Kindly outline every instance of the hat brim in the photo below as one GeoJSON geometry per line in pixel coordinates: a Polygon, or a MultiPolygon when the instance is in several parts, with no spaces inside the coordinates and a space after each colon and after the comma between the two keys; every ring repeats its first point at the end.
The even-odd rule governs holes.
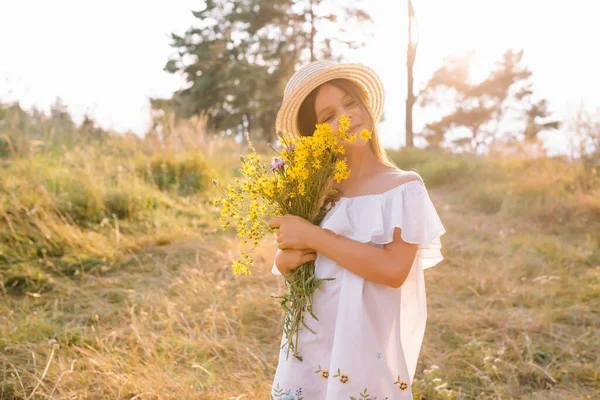
{"type": "Polygon", "coordinates": [[[303,81],[301,85],[288,96],[284,100],[277,114],[276,121],[276,127],[277,135],[281,137],[289,135],[300,135],[298,123],[298,115],[300,107],[305,98],[317,87],[326,82],[335,79],[347,79],[357,84],[363,92],[365,96],[365,100],[373,115],[375,122],[379,121],[383,112],[385,95],[382,83],[375,71],[361,64],[337,64],[321,71],[303,81]]]}

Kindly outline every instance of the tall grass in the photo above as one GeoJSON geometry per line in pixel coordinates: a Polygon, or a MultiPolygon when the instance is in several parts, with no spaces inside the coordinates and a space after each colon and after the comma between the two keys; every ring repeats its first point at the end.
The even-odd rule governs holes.
{"type": "Polygon", "coordinates": [[[164,235],[172,237],[189,234],[200,225],[209,223],[205,217],[210,206],[205,194],[211,179],[218,174],[218,169],[210,166],[203,155],[198,152],[174,154],[160,153],[149,156],[139,152],[127,156],[106,154],[93,146],[75,147],[59,156],[43,153],[28,158],[12,159],[0,168],[0,271],[5,289],[10,292],[43,291],[50,289],[57,275],[72,275],[100,268],[107,270],[126,253],[154,242],[164,235]]]}
{"type": "MultiPolygon", "coordinates": [[[[3,160],[0,173],[0,398],[208,399],[267,398],[278,355],[283,321],[269,295],[283,287],[280,279],[269,273],[274,251],[270,243],[260,248],[255,258],[265,269],[252,277],[233,277],[228,267],[238,248],[229,235],[219,231],[208,182],[212,178],[231,179],[242,147],[232,141],[206,141],[201,149],[189,151],[162,146],[161,142],[124,135],[95,144],[52,149],[3,160]]],[[[419,149],[407,149],[389,153],[402,169],[415,170],[423,176],[448,232],[443,238],[445,261],[427,274],[429,321],[414,388],[416,399],[594,398],[600,395],[600,361],[596,349],[600,344],[600,185],[597,174],[589,168],[560,159],[484,158],[419,149]]]]}
{"type": "Polygon", "coordinates": [[[561,223],[570,218],[581,216],[585,219],[600,219],[600,177],[593,168],[577,162],[570,162],[560,157],[531,159],[517,156],[493,157],[476,157],[470,154],[458,155],[440,151],[421,149],[405,149],[388,153],[401,169],[414,170],[420,173],[428,187],[451,187],[466,196],[465,201],[473,207],[490,214],[498,213],[548,222],[561,223]]]}

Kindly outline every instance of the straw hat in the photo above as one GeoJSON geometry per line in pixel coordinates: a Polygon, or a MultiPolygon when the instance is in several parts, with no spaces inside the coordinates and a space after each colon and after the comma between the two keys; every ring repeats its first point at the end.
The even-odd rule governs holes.
{"type": "Polygon", "coordinates": [[[379,121],[383,112],[384,100],[384,90],[378,75],[370,68],[358,63],[338,63],[330,61],[316,61],[304,66],[294,73],[285,87],[283,102],[277,114],[276,121],[276,129],[277,133],[283,132],[289,134],[299,135],[298,114],[301,104],[311,91],[327,81],[343,78],[351,81],[356,84],[364,94],[367,107],[371,109],[375,122],[379,121]]]}

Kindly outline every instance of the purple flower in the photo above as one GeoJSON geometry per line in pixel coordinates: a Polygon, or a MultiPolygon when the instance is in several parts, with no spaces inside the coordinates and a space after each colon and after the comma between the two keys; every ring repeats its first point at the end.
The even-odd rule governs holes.
{"type": "Polygon", "coordinates": [[[297,145],[292,145],[290,146],[286,146],[286,150],[289,152],[293,152],[296,146],[297,145]]]}
{"type": "Polygon", "coordinates": [[[272,161],[270,166],[270,170],[273,171],[279,171],[283,170],[284,164],[285,166],[285,161],[280,157],[274,157],[272,161]]]}

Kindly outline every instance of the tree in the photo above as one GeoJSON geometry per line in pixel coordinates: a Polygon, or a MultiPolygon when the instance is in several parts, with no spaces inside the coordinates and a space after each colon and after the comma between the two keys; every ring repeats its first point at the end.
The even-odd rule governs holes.
{"type": "Polygon", "coordinates": [[[414,147],[413,138],[413,122],[412,118],[413,114],[413,107],[416,100],[413,91],[414,78],[413,77],[413,70],[418,43],[418,26],[413,5],[411,0],[407,0],[408,12],[408,36],[409,38],[407,46],[407,89],[406,112],[406,147],[414,147]],[[413,32],[413,23],[416,30],[413,32]],[[412,37],[414,33],[416,37],[412,37]]]}
{"type": "Polygon", "coordinates": [[[600,109],[596,109],[594,113],[581,104],[576,111],[575,115],[571,117],[567,123],[570,141],[569,145],[571,159],[580,159],[583,163],[596,170],[596,174],[600,175],[600,109]]]}
{"type": "MultiPolygon", "coordinates": [[[[336,27],[341,10],[344,14],[344,24],[353,24],[370,21],[369,15],[358,9],[341,7],[334,11],[330,3],[323,0],[207,0],[202,10],[192,12],[199,22],[182,35],[172,34],[171,46],[178,50],[178,55],[167,62],[165,70],[171,73],[183,73],[188,83],[187,87],[176,92],[171,100],[179,119],[199,114],[203,109],[209,115],[208,128],[230,134],[256,132],[268,141],[273,141],[275,116],[280,105],[285,84],[298,64],[318,58],[327,59],[335,58],[334,47],[344,45],[352,47],[361,43],[346,43],[333,33],[325,37],[319,35],[320,28],[336,27]]],[[[152,99],[155,105],[162,99],[152,99]]]]}
{"type": "Polygon", "coordinates": [[[532,85],[530,79],[532,74],[522,63],[523,51],[507,50],[486,79],[477,83],[472,83],[469,78],[469,69],[474,53],[468,53],[461,57],[448,59],[445,65],[435,72],[423,91],[420,101],[423,107],[434,104],[441,108],[449,105],[451,111],[438,120],[427,124],[421,133],[431,145],[440,146],[445,142],[456,150],[463,151],[480,151],[498,140],[502,139],[507,142],[519,140],[529,143],[537,142],[539,133],[544,130],[557,129],[560,124],[556,121],[549,120],[550,114],[546,100],[534,100],[532,85]],[[514,125],[518,121],[525,127],[521,130],[515,129],[514,125]],[[502,131],[503,123],[513,123],[509,129],[502,131]]]}
{"type": "Polygon", "coordinates": [[[96,121],[95,121],[87,114],[85,114],[80,126],[78,135],[80,139],[86,142],[95,141],[102,141],[106,139],[109,135],[109,133],[97,125],[96,121]]]}

